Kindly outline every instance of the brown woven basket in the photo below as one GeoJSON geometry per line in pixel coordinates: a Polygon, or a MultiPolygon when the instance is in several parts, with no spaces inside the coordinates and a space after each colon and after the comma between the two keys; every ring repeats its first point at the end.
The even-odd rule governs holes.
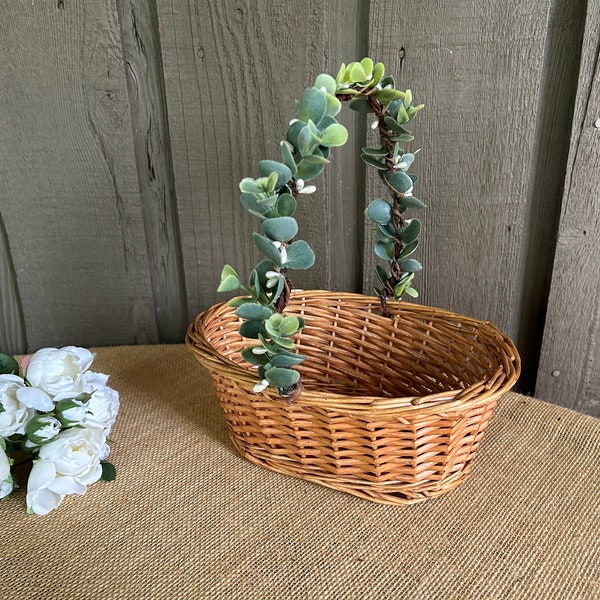
{"type": "Polygon", "coordinates": [[[226,304],[218,304],[198,316],[188,329],[186,343],[214,379],[233,443],[240,453],[251,461],[278,472],[292,475],[378,502],[402,505],[435,497],[455,487],[469,474],[475,454],[499,397],[513,386],[520,372],[520,359],[512,342],[493,325],[444,310],[401,302],[390,303],[393,318],[381,317],[378,297],[320,291],[295,291],[286,313],[305,317],[307,325],[298,336],[298,350],[309,358],[299,366],[305,388],[294,404],[287,404],[275,391],[252,392],[258,377],[238,353],[250,342],[238,335],[239,319],[226,304]]]}

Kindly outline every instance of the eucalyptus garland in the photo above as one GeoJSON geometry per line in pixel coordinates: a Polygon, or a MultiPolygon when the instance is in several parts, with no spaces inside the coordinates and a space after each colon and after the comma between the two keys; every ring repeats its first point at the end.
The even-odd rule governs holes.
{"type": "Polygon", "coordinates": [[[298,199],[317,190],[306,183],[317,177],[329,162],[330,149],[345,144],[348,136],[346,128],[334,119],[345,101],[354,110],[369,113],[374,117],[371,127],[379,133],[379,147],[363,147],[361,153],[362,160],[378,172],[390,198],[375,198],[367,207],[365,213],[376,229],[377,239],[374,250],[387,267],[375,266],[380,286],[376,288],[384,315],[389,317],[388,300],[400,300],[405,294],[415,298],[419,295],[412,285],[414,274],[422,269],[421,264],[410,256],[418,247],[421,222],[417,219],[405,219],[406,209],[426,206],[412,194],[416,176],[408,172],[416,155],[402,149],[401,144],[414,140],[406,126],[424,105],[412,106],[412,92],[396,90],[393,77],[385,75],[384,65],[367,58],[347,65],[342,64],[335,78],[325,73],[319,75],[297,103],[297,117],[291,120],[284,140],[280,143],[281,161],[263,160],[258,163],[259,178],[243,178],[239,185],[241,206],[260,220],[260,231],[253,234],[253,242],[265,258],[251,271],[247,284],[229,264],[223,268],[218,292],[241,290],[243,294],[228,301],[242,321],[239,330],[240,335],[255,342],[242,351],[243,359],[257,367],[259,381],[253,389],[257,394],[270,386],[291,402],[302,389],[299,372],[293,368],[307,358],[297,352],[294,337],[306,324],[300,316],[284,314],[292,289],[289,271],[309,269],[315,262],[314,252],[306,241],[297,238],[298,224],[294,217],[298,199]]]}

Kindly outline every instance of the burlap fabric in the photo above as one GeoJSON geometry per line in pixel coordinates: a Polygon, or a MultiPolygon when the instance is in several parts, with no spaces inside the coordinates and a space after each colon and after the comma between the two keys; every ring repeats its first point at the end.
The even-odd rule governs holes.
{"type": "Polygon", "coordinates": [[[118,469],[117,482],[94,484],[84,497],[68,497],[56,512],[44,517],[25,515],[24,487],[0,506],[0,597],[6,600],[101,599],[323,599],[342,600],[519,598],[600,599],[600,421],[517,394],[509,394],[501,400],[487,432],[470,478],[455,490],[439,498],[404,508],[377,504],[252,465],[234,453],[207,374],[184,346],[100,348],[93,367],[111,374],[110,384],[121,392],[122,409],[112,436],[115,440],[111,456],[118,469]]]}

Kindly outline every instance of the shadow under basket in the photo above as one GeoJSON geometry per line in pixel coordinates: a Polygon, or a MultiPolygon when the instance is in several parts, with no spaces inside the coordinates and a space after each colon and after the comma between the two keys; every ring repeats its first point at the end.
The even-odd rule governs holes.
{"type": "Polygon", "coordinates": [[[390,302],[391,319],[382,316],[378,297],[319,291],[295,291],[285,313],[304,317],[307,325],[296,338],[298,351],[308,357],[298,368],[305,388],[293,404],[289,404],[270,388],[260,393],[252,392],[258,375],[239,355],[243,348],[255,342],[238,336],[239,319],[224,302],[200,314],[188,328],[186,343],[213,378],[232,441],[242,455],[258,465],[382,503],[403,505],[434,497],[451,490],[468,476],[477,450],[499,397],[511,388],[520,374],[520,359],[512,341],[491,324],[436,308],[401,302],[390,302]]]}

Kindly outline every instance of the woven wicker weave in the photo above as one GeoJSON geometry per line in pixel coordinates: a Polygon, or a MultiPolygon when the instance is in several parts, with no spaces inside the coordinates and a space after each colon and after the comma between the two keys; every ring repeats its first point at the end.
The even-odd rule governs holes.
{"type": "Polygon", "coordinates": [[[392,318],[381,317],[378,298],[354,294],[296,290],[285,313],[305,316],[307,324],[298,337],[298,350],[309,358],[299,366],[305,388],[294,404],[288,404],[270,389],[258,394],[252,391],[257,376],[238,353],[250,342],[238,335],[239,320],[226,304],[219,304],[199,315],[189,328],[186,340],[197,359],[211,372],[233,443],[243,456],[262,466],[383,503],[403,505],[439,495],[458,485],[469,474],[475,454],[499,397],[513,386],[520,372],[520,359],[512,342],[491,324],[439,309],[405,303],[391,303],[392,318]]]}

